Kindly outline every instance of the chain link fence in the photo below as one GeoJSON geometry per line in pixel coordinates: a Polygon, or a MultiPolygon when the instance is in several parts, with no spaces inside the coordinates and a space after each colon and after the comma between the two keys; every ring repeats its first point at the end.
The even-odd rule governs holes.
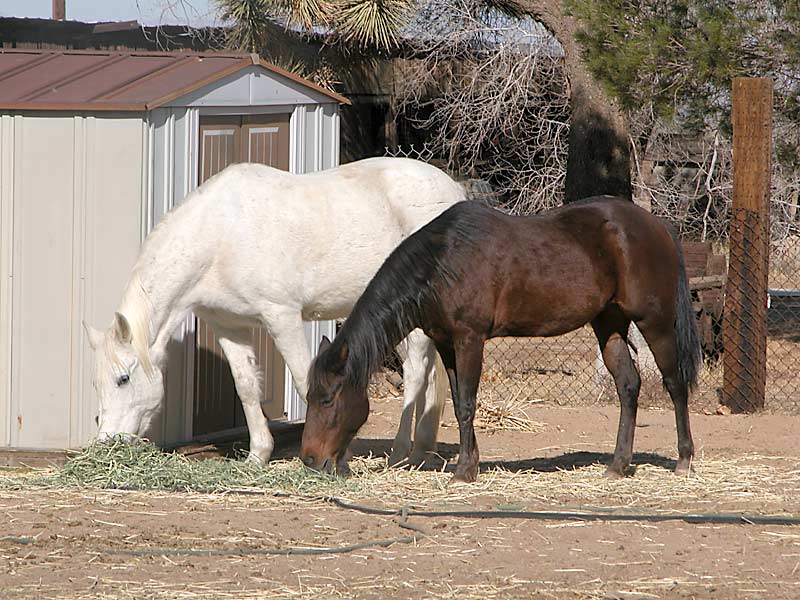
{"type": "MultiPolygon", "coordinates": [[[[484,365],[479,395],[479,400],[513,409],[543,403],[564,406],[583,406],[618,402],[613,380],[604,367],[592,329],[587,325],[575,331],[555,338],[497,338],[487,342],[484,352],[484,365]]],[[[670,192],[671,202],[676,203],[671,214],[664,214],[664,204],[654,202],[653,211],[669,219],[680,231],[704,355],[704,363],[697,386],[690,399],[692,411],[711,413],[721,410],[723,382],[723,332],[725,288],[728,272],[730,207],[725,204],[712,210],[679,208],[676,192],[670,192]],[[690,216],[679,221],[674,215],[690,216]]],[[[797,189],[793,196],[778,193],[772,200],[768,277],[769,297],[759,300],[768,304],[766,315],[766,411],[788,414],[800,414],[800,231],[797,189]]],[[[671,408],[671,400],[662,385],[661,376],[642,336],[632,327],[630,338],[635,349],[632,353],[642,380],[639,404],[643,407],[671,408]]],[[[465,180],[464,184],[473,195],[491,204],[496,204],[491,185],[481,180],[465,180]]],[[[436,162],[429,147],[407,148],[386,153],[436,162]]],[[[745,375],[751,367],[745,360],[739,365],[745,375]]],[[[690,182],[707,176],[703,171],[697,171],[690,182]]],[[[754,274],[744,273],[741,277],[746,281],[754,274]]],[[[679,175],[686,178],[684,169],[679,175]]]]}
{"type": "MultiPolygon", "coordinates": [[[[518,406],[543,402],[566,406],[578,406],[618,402],[613,381],[603,366],[593,332],[589,325],[563,336],[549,339],[521,338],[497,338],[486,343],[481,395],[492,402],[507,402],[518,406]]],[[[766,320],[766,395],[764,409],[769,412],[800,415],[800,236],[792,236],[770,246],[769,298],[751,299],[767,303],[766,320]]],[[[689,400],[692,411],[711,413],[725,409],[721,407],[723,383],[723,286],[707,287],[695,284],[692,292],[703,346],[704,362],[697,387],[689,400]],[[704,302],[704,294],[713,298],[704,302]]],[[[642,379],[640,406],[667,408],[672,406],[652,356],[637,331],[632,330],[631,337],[637,350],[635,360],[642,379]]],[[[743,357],[732,376],[747,379],[753,378],[753,366],[743,357]]],[[[727,247],[711,255],[714,262],[727,258],[727,247]]],[[[689,280],[708,279],[715,283],[714,276],[697,275],[689,280]]],[[[743,314],[745,327],[759,327],[743,314]]]]}
{"type": "Polygon", "coordinates": [[[769,302],[767,312],[767,338],[766,411],[800,414],[800,235],[794,234],[771,244],[768,282],[769,292],[769,302]]]}

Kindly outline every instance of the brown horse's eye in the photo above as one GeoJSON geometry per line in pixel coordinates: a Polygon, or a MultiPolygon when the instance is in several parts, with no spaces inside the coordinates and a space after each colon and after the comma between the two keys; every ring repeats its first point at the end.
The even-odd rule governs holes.
{"type": "Polygon", "coordinates": [[[319,403],[321,407],[328,407],[332,405],[334,400],[334,399],[332,395],[327,395],[322,398],[319,403]]]}

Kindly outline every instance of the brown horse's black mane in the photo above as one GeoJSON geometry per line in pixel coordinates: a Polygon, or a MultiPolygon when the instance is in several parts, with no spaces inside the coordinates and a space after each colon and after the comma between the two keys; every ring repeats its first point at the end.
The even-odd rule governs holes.
{"type": "Polygon", "coordinates": [[[484,232],[482,223],[495,210],[475,201],[465,201],[453,205],[430,223],[407,238],[389,255],[361,296],[333,342],[331,349],[319,358],[326,364],[314,364],[314,368],[336,371],[343,366],[336,364],[343,343],[347,342],[348,356],[342,373],[355,388],[364,389],[368,385],[371,375],[380,368],[388,354],[414,329],[422,324],[423,307],[436,300],[436,290],[456,276],[452,271],[452,253],[446,265],[441,259],[447,254],[444,250],[459,246],[480,245],[484,232]]]}

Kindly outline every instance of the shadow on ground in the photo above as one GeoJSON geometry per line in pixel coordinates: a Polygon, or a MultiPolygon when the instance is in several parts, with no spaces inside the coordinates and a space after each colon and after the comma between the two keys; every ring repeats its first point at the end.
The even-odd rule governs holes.
{"type": "MultiPolygon", "coordinates": [[[[612,462],[612,453],[578,451],[565,453],[557,456],[512,460],[481,461],[479,469],[483,472],[497,468],[513,472],[527,471],[548,472],[577,469],[598,464],[607,465],[612,462]]],[[[390,454],[392,439],[357,439],[350,445],[354,456],[381,456],[390,454]]],[[[450,461],[444,471],[449,472],[455,469],[454,460],[458,453],[459,444],[439,442],[437,456],[422,468],[425,470],[441,470],[445,460],[450,461]]],[[[634,453],[632,464],[632,472],[639,465],[647,464],[673,471],[676,465],[676,460],[654,453],[634,453]]]]}
{"type": "MultiPolygon", "coordinates": [[[[512,472],[534,471],[543,473],[577,469],[599,464],[609,465],[613,454],[601,452],[577,451],[549,457],[538,457],[525,459],[481,461],[479,469],[483,472],[494,469],[501,469],[512,472]]],[[[246,435],[237,439],[207,444],[194,444],[178,449],[183,453],[198,459],[217,457],[222,456],[232,458],[241,457],[247,450],[248,443],[246,435]]],[[[459,447],[456,443],[439,442],[437,454],[432,456],[421,469],[441,471],[446,462],[445,471],[450,472],[454,470],[459,447]]],[[[276,444],[273,459],[289,459],[299,455],[301,428],[296,428],[276,434],[276,444]]],[[[393,439],[355,439],[350,448],[353,455],[358,457],[381,456],[389,456],[393,439]]],[[[672,472],[676,465],[676,460],[654,453],[634,453],[630,475],[634,473],[638,465],[649,464],[672,472]]]]}

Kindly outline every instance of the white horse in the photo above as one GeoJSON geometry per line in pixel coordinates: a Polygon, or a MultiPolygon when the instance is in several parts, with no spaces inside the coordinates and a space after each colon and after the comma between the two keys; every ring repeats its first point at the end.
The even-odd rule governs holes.
{"type": "MultiPolygon", "coordinates": [[[[261,378],[256,361],[251,331],[254,326],[266,327],[291,372],[299,394],[305,399],[310,356],[302,321],[345,318],[375,272],[400,241],[466,195],[463,188],[439,169],[418,161],[400,158],[373,158],[312,174],[294,175],[260,164],[233,164],[201,185],[162,221],[146,239],[110,328],[104,333],[87,325],[88,340],[95,353],[93,384],[99,399],[99,438],[122,434],[145,435],[160,409],[164,392],[162,376],[169,338],[191,311],[211,323],[230,366],[250,433],[250,460],[267,462],[275,445],[260,404],[261,378]]],[[[404,409],[390,461],[420,464],[434,448],[446,392],[446,376],[431,341],[418,329],[400,346],[404,356],[404,409]],[[411,425],[415,406],[417,414],[413,449],[411,443],[411,425]]]]}

